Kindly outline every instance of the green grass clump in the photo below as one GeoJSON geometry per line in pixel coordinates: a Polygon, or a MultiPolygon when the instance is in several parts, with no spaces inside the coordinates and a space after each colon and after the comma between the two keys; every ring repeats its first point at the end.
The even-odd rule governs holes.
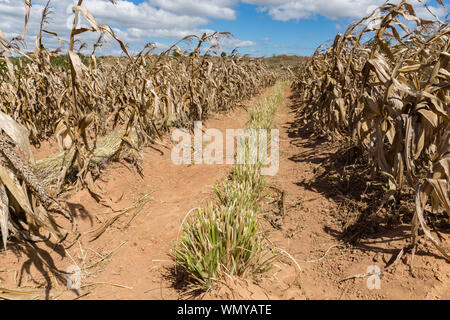
{"type": "Polygon", "coordinates": [[[270,257],[268,257],[261,237],[258,233],[258,226],[255,211],[244,206],[234,206],[229,207],[211,203],[206,207],[198,209],[195,214],[189,220],[183,230],[183,236],[180,242],[174,250],[175,262],[187,271],[194,281],[194,287],[204,289],[212,289],[225,274],[234,275],[245,277],[264,272],[270,268],[270,257]]]}
{"type": "MultiPolygon", "coordinates": [[[[267,247],[260,232],[257,217],[260,211],[259,204],[266,184],[265,177],[261,175],[262,163],[251,164],[248,160],[243,164],[234,166],[230,179],[225,181],[222,186],[216,184],[215,190],[216,200],[201,208],[195,210],[183,226],[181,239],[175,245],[172,254],[177,266],[184,270],[191,277],[193,289],[213,289],[217,283],[227,275],[248,278],[268,271],[271,267],[274,256],[267,247]]],[[[284,83],[279,83],[275,87],[269,97],[258,102],[256,108],[250,111],[249,129],[271,129],[274,124],[273,120],[278,105],[283,98],[283,89],[284,83]]],[[[245,159],[249,160],[251,149],[247,140],[245,150],[245,159]]]]}
{"type": "Polygon", "coordinates": [[[258,201],[265,186],[265,178],[260,174],[261,164],[255,165],[242,165],[234,167],[231,180],[224,181],[222,190],[217,184],[215,190],[216,195],[220,204],[227,207],[246,208],[256,211],[259,209],[258,205],[258,201]]]}
{"type": "Polygon", "coordinates": [[[254,129],[262,129],[269,130],[274,127],[274,117],[277,110],[277,106],[282,100],[284,96],[283,93],[283,88],[286,84],[284,82],[280,82],[275,85],[271,94],[267,97],[262,100],[258,101],[255,109],[249,111],[249,115],[250,119],[249,124],[249,128],[254,129]]]}

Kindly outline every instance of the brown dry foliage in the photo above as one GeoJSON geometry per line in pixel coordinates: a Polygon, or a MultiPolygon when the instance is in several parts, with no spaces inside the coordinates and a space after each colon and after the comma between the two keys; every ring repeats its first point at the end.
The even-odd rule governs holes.
{"type": "MultiPolygon", "coordinates": [[[[268,70],[262,61],[234,54],[230,57],[222,58],[201,56],[203,47],[208,46],[208,51],[218,49],[218,41],[222,37],[230,37],[230,33],[217,33],[186,37],[180,42],[195,42],[196,46],[191,56],[185,56],[176,44],[160,55],[151,55],[153,47],[150,43],[137,56],[131,57],[124,43],[117,37],[109,26],[99,24],[82,4],[83,0],[73,7],[74,19],[68,52],[70,66],[68,70],[51,64],[51,60],[62,48],[50,52],[41,41],[43,33],[50,34],[60,40],[57,34],[47,29],[51,9],[49,1],[42,14],[40,30],[35,42],[34,52],[30,54],[24,53],[25,44],[23,38],[26,33],[31,1],[25,0],[26,14],[24,36],[8,40],[0,30],[0,60],[5,66],[5,72],[0,71],[0,115],[11,117],[10,121],[15,121],[28,131],[29,138],[34,145],[56,134],[61,149],[65,152],[57,185],[51,186],[51,194],[59,194],[64,188],[68,176],[76,174],[77,187],[86,187],[99,202],[102,198],[94,184],[96,168],[91,165],[98,138],[116,130],[124,131],[119,148],[112,158],[117,159],[125,153],[139,167],[140,151],[143,146],[160,138],[163,132],[174,126],[192,127],[193,120],[202,120],[212,113],[231,109],[241,101],[254,95],[262,89],[275,83],[277,77],[273,71],[268,70]],[[95,52],[101,45],[104,36],[112,37],[121,47],[127,58],[117,59],[114,65],[97,63],[95,52]],[[93,45],[88,66],[83,64],[74,46],[87,47],[81,43],[75,38],[84,32],[98,32],[99,41],[93,45]],[[79,27],[80,14],[88,21],[89,27],[79,27]],[[22,56],[18,66],[11,62],[11,55],[22,56]]],[[[52,199],[33,172],[33,161],[15,162],[17,149],[27,148],[28,138],[23,135],[20,142],[0,130],[0,143],[14,155],[8,155],[6,149],[0,150],[0,224],[5,246],[8,235],[19,237],[25,234],[28,240],[36,240],[40,229],[44,228],[60,242],[69,233],[58,226],[49,213],[52,199]],[[25,171],[30,175],[24,176],[25,171]]],[[[72,222],[76,233],[76,222],[58,205],[56,209],[72,222]]]]}
{"type": "Polygon", "coordinates": [[[424,208],[428,208],[427,213],[446,211],[450,215],[449,185],[450,169],[450,132],[449,127],[450,113],[450,27],[448,21],[428,21],[418,17],[409,1],[402,1],[398,4],[386,3],[372,14],[349,26],[344,34],[338,34],[329,48],[319,47],[310,61],[306,62],[294,86],[302,103],[300,111],[307,121],[312,121],[318,129],[324,130],[336,139],[345,139],[364,148],[367,152],[371,165],[388,180],[389,188],[385,199],[392,197],[406,188],[413,188],[416,193],[416,210],[412,223],[413,244],[415,244],[420,228],[446,259],[450,261],[450,255],[431,234],[424,220],[424,208]]]}

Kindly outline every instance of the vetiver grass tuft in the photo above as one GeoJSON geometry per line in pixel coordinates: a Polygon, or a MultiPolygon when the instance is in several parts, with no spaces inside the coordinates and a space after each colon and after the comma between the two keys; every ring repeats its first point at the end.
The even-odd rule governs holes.
{"type": "MultiPolygon", "coordinates": [[[[274,256],[264,243],[258,224],[259,202],[266,184],[265,179],[261,174],[262,163],[250,164],[247,160],[245,164],[235,165],[230,179],[224,182],[222,186],[216,185],[215,191],[217,199],[205,206],[195,210],[182,227],[182,236],[173,249],[173,256],[178,268],[188,273],[192,281],[190,285],[194,289],[213,289],[226,275],[244,278],[252,277],[270,270],[274,256]]],[[[255,109],[249,112],[250,119],[249,128],[256,129],[270,129],[274,126],[273,120],[278,105],[283,98],[283,89],[284,83],[278,83],[268,97],[259,101],[255,109]]],[[[246,140],[245,151],[245,159],[249,159],[251,149],[246,140]]]]}

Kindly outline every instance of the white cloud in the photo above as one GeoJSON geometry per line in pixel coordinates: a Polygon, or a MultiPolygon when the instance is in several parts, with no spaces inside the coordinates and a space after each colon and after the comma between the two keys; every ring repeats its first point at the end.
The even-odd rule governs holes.
{"type": "MultiPolygon", "coordinates": [[[[355,19],[363,17],[381,5],[385,3],[385,0],[243,0],[243,2],[260,6],[259,10],[268,13],[274,20],[285,21],[310,18],[319,14],[330,19],[336,20],[348,18],[355,19]]],[[[424,8],[418,5],[419,1],[416,0],[411,2],[416,4],[418,15],[424,18],[430,18],[431,14],[424,8]]],[[[446,13],[446,8],[430,6],[430,8],[436,15],[443,17],[446,13]]],[[[399,0],[394,0],[393,2],[399,2],[399,0]]]]}
{"type": "MultiPolygon", "coordinates": [[[[100,24],[106,24],[112,26],[119,37],[126,43],[130,44],[132,52],[139,51],[147,42],[164,39],[170,44],[190,34],[200,35],[205,32],[214,32],[206,27],[215,19],[224,20],[235,20],[238,15],[236,11],[238,3],[242,2],[255,5],[255,10],[268,14],[273,20],[286,21],[310,18],[320,14],[330,19],[357,19],[369,13],[385,2],[385,0],[145,0],[137,4],[129,0],[117,0],[117,5],[113,5],[109,0],[86,0],[82,3],[92,14],[100,24]]],[[[0,0],[0,29],[9,39],[23,33],[25,8],[22,0],[0,0]]],[[[76,4],[78,0],[52,0],[51,5],[53,12],[48,29],[57,33],[67,43],[69,38],[73,20],[72,6],[76,4]]],[[[32,0],[32,6],[28,31],[27,42],[31,50],[34,45],[34,39],[38,33],[41,14],[47,0],[32,0]]],[[[227,39],[223,44],[225,50],[236,47],[251,47],[257,45],[251,40],[227,39]]],[[[97,39],[98,35],[91,33],[87,33],[76,38],[91,43],[97,39]]],[[[112,40],[102,48],[105,55],[116,51],[117,47],[112,40]]],[[[57,40],[52,36],[46,35],[44,43],[51,48],[57,48],[57,40]]],[[[423,18],[431,19],[432,15],[424,8],[420,6],[416,6],[418,14],[423,18]]],[[[448,11],[444,8],[431,6],[430,8],[437,16],[444,17],[448,11]]],[[[340,21],[336,21],[336,28],[345,26],[340,21]]],[[[261,39],[257,41],[266,42],[270,39],[261,39]]],[[[417,4],[419,0],[410,0],[417,4]]]]}
{"type": "Polygon", "coordinates": [[[255,42],[247,40],[231,39],[223,39],[221,43],[221,47],[225,49],[231,49],[238,48],[255,46],[256,44],[255,42]]]}
{"type": "MultiPolygon", "coordinates": [[[[236,19],[236,13],[233,8],[237,4],[237,0],[149,0],[136,4],[129,0],[117,0],[115,5],[106,0],[85,0],[83,4],[99,23],[110,25],[121,40],[138,50],[151,39],[168,39],[173,42],[186,36],[194,34],[199,35],[205,32],[214,32],[202,27],[210,23],[212,19],[220,19],[231,20],[236,19]]],[[[25,11],[23,1],[13,0],[0,0],[0,28],[9,39],[23,33],[25,11]]],[[[48,29],[57,33],[63,40],[68,41],[73,21],[72,7],[76,4],[78,0],[52,0],[51,5],[53,13],[50,17],[50,22],[48,29]]],[[[27,37],[28,46],[34,45],[34,39],[38,33],[41,14],[47,0],[33,0],[27,37]]],[[[76,38],[91,43],[97,39],[98,35],[91,33],[87,33],[76,38]]],[[[58,42],[51,37],[46,37],[45,45],[55,48],[58,42]]],[[[109,41],[109,45],[104,46],[103,52],[107,54],[114,51],[117,47],[108,49],[113,42],[109,41]]],[[[247,46],[252,44],[244,41],[236,43],[242,46],[247,46]]],[[[83,25],[88,25],[85,20],[83,25]]]]}
{"type": "MultiPolygon", "coordinates": [[[[220,40],[220,48],[215,50],[213,50],[217,53],[219,53],[223,51],[228,52],[230,52],[235,49],[253,47],[257,45],[255,42],[247,40],[243,40],[237,39],[230,37],[222,37],[220,40]]],[[[214,45],[217,44],[217,40],[213,40],[209,41],[210,45],[214,45]]]]}
{"type": "Polygon", "coordinates": [[[353,18],[357,18],[362,16],[366,13],[367,9],[370,5],[380,5],[384,3],[384,0],[303,0],[299,1],[293,0],[244,0],[244,2],[265,7],[265,9],[272,18],[276,20],[285,21],[296,19],[312,18],[315,15],[319,14],[331,19],[353,18]]]}
{"type": "Polygon", "coordinates": [[[100,21],[104,21],[109,24],[115,25],[124,28],[138,28],[144,30],[150,31],[157,29],[168,29],[172,30],[183,29],[192,29],[209,22],[208,18],[203,16],[194,16],[183,14],[176,14],[162,9],[158,9],[146,2],[141,3],[137,5],[129,1],[117,1],[117,6],[104,0],[91,0],[86,2],[85,7],[100,21]]]}
{"type": "Polygon", "coordinates": [[[237,0],[150,0],[150,3],[162,9],[173,13],[178,14],[201,17],[202,16],[213,18],[228,20],[232,20],[236,19],[236,12],[231,8],[237,4],[237,0]]]}

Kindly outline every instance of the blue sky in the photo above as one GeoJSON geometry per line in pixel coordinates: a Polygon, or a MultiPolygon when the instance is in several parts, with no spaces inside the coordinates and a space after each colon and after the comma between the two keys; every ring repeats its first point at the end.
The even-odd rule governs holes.
{"type": "MultiPolygon", "coordinates": [[[[269,56],[276,54],[284,54],[307,55],[312,54],[317,46],[335,36],[338,31],[337,27],[338,21],[331,20],[319,15],[307,19],[303,19],[284,21],[278,21],[273,19],[265,12],[259,12],[254,5],[244,4],[240,3],[237,8],[237,19],[233,21],[221,20],[217,20],[205,27],[217,30],[225,30],[230,32],[240,39],[247,39],[255,42],[255,46],[241,48],[240,50],[246,53],[269,56]]],[[[342,25],[346,25],[341,21],[342,25]]]]}
{"type": "MultiPolygon", "coordinates": [[[[384,2],[384,0],[116,0],[117,4],[113,5],[107,0],[84,0],[83,4],[100,24],[110,25],[118,36],[128,45],[131,52],[136,54],[147,42],[155,42],[160,51],[188,34],[200,35],[204,32],[227,31],[234,35],[235,39],[222,41],[222,50],[229,52],[237,46],[241,54],[249,54],[253,56],[271,56],[275,54],[306,55],[312,54],[317,46],[328,40],[332,40],[337,32],[343,32],[348,24],[366,15],[384,2]]],[[[0,0],[0,30],[10,38],[23,33],[24,7],[22,0],[0,0]]],[[[51,4],[53,13],[48,29],[57,33],[67,43],[73,19],[72,8],[77,0],[53,0],[51,4]]],[[[47,0],[32,0],[33,5],[28,33],[27,42],[33,44],[38,31],[41,12],[47,0]]],[[[445,18],[448,9],[439,6],[435,0],[425,1],[439,17],[445,18]]],[[[103,54],[120,54],[120,49],[112,40],[103,46],[103,54]]],[[[418,14],[426,18],[430,18],[428,11],[418,4],[418,0],[409,0],[415,7],[418,14]]],[[[91,44],[98,36],[94,34],[86,34],[79,39],[91,44]]],[[[48,47],[57,45],[56,40],[50,37],[45,42],[48,47]]]]}

